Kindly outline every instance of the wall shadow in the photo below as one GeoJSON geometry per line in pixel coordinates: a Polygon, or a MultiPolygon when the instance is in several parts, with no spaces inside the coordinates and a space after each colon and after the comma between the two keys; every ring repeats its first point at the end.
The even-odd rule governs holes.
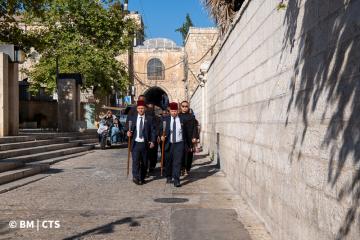
{"type": "Polygon", "coordinates": [[[215,165],[208,165],[202,166],[204,165],[197,165],[200,167],[195,168],[190,171],[189,175],[185,176],[182,180],[182,181],[181,185],[184,186],[195,182],[209,177],[219,172],[219,168],[218,170],[215,165]]]}
{"type": "MultiPolygon", "coordinates": [[[[296,111],[302,116],[303,128],[302,135],[295,139],[293,145],[302,145],[306,136],[311,121],[324,124],[327,128],[322,140],[322,147],[331,153],[328,165],[328,182],[333,187],[338,184],[339,178],[345,171],[344,166],[353,166],[353,174],[348,183],[342,184],[338,198],[340,202],[344,197],[351,198],[351,206],[347,211],[346,216],[339,228],[336,239],[345,239],[356,219],[360,220],[359,206],[360,200],[360,88],[360,0],[315,1],[289,0],[287,6],[284,23],[287,29],[283,44],[283,54],[289,51],[297,56],[294,68],[294,75],[291,81],[290,88],[291,95],[287,110],[289,116],[291,111],[296,111]],[[322,116],[316,119],[317,114],[311,114],[321,112],[322,116]],[[297,36],[300,31],[300,37],[297,36]]],[[[288,126],[290,120],[288,119],[284,125],[288,126]]]]}
{"type": "Polygon", "coordinates": [[[83,232],[76,235],[71,236],[63,239],[64,240],[74,240],[79,239],[86,236],[97,235],[102,235],[112,233],[114,232],[114,227],[117,225],[127,224],[131,227],[135,227],[140,226],[140,223],[135,220],[131,217],[127,217],[120,219],[97,227],[83,232]]]}

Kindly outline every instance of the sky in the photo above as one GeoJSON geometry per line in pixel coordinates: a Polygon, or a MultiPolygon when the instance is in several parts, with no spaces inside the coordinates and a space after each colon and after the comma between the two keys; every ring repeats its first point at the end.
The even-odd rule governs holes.
{"type": "Polygon", "coordinates": [[[174,31],[184,23],[186,14],[189,13],[195,28],[196,27],[214,27],[214,22],[209,16],[205,8],[200,0],[129,0],[129,11],[137,11],[142,15],[145,27],[145,34],[146,39],[153,38],[168,38],[174,41],[179,45],[183,44],[182,38],[180,33],[174,31]]]}

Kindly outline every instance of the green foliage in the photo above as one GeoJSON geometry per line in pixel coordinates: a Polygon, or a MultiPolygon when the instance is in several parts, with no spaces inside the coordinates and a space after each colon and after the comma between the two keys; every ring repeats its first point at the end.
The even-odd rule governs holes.
{"type": "Polygon", "coordinates": [[[0,3],[0,43],[12,43],[17,45],[22,46],[25,51],[29,51],[30,45],[37,46],[39,41],[37,37],[21,28],[21,23],[29,23],[31,18],[38,17],[42,15],[49,3],[49,0],[1,0],[0,3]]]}
{"type": "Polygon", "coordinates": [[[181,36],[182,34],[183,43],[185,43],[185,40],[188,32],[191,26],[192,28],[193,24],[189,14],[187,14],[185,20],[186,21],[182,24],[183,25],[174,31],[180,32],[181,36]]]}
{"type": "MultiPolygon", "coordinates": [[[[104,95],[109,94],[114,87],[118,90],[123,90],[127,87],[128,76],[125,66],[116,60],[115,57],[124,52],[131,46],[133,35],[136,30],[136,25],[131,19],[126,17],[119,5],[118,1],[74,0],[52,0],[45,4],[44,10],[35,14],[27,14],[26,10],[21,10],[22,15],[26,21],[33,28],[29,31],[25,32],[18,28],[18,33],[20,37],[15,36],[7,41],[21,45],[24,49],[28,50],[33,46],[41,56],[39,63],[28,73],[32,84],[31,91],[36,91],[41,87],[45,87],[47,91],[53,92],[56,86],[56,57],[59,61],[59,68],[61,73],[68,73],[77,72],[82,74],[85,78],[84,89],[95,87],[104,95]]],[[[4,41],[3,36],[0,40],[4,41]]]]}

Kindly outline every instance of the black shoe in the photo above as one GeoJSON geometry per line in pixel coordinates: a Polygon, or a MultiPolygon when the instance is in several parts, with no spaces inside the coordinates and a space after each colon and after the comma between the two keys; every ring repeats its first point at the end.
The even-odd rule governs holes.
{"type": "Polygon", "coordinates": [[[179,180],[175,180],[174,183],[174,187],[180,187],[181,185],[179,180]]]}
{"type": "Polygon", "coordinates": [[[169,183],[173,183],[172,179],[171,178],[167,178],[166,183],[171,184],[169,183]]]}
{"type": "Polygon", "coordinates": [[[134,178],[133,177],[133,181],[136,185],[140,185],[140,183],[138,179],[134,178]]]}
{"type": "Polygon", "coordinates": [[[139,183],[139,185],[142,185],[146,183],[145,178],[143,181],[142,179],[139,183]]]}

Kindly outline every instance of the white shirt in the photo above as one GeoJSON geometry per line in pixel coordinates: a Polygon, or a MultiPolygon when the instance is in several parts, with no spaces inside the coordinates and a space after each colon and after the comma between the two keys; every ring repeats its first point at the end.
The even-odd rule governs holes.
{"type": "Polygon", "coordinates": [[[137,134],[135,140],[137,142],[144,142],[144,137],[140,138],[139,136],[140,132],[140,122],[142,117],[143,125],[143,129],[145,126],[145,114],[141,116],[141,115],[138,114],[137,119],[136,127],[137,131],[136,130],[137,134]]]}
{"type": "MultiPolygon", "coordinates": [[[[182,136],[182,131],[181,124],[179,116],[178,115],[175,119],[176,125],[176,142],[181,142],[183,141],[182,136]]],[[[171,115],[170,128],[170,141],[172,144],[173,136],[173,123],[174,119],[171,115]]]]}

